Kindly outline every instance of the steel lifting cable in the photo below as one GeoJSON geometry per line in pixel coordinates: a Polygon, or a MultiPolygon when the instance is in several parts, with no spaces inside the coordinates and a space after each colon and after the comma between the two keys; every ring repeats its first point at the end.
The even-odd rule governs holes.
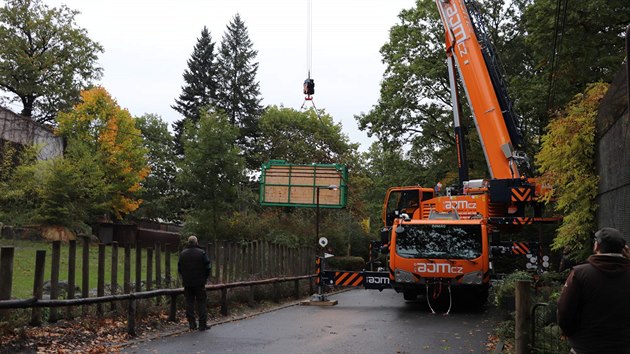
{"type": "Polygon", "coordinates": [[[312,95],[315,93],[314,88],[315,86],[314,81],[311,77],[312,71],[312,0],[307,0],[307,41],[306,45],[307,49],[307,78],[304,82],[303,87],[303,92],[306,96],[302,105],[300,109],[304,109],[306,103],[309,102],[311,103],[316,114],[318,118],[321,118],[313,100],[312,95]]]}
{"type": "Polygon", "coordinates": [[[567,9],[568,1],[557,0],[554,24],[554,31],[552,48],[551,59],[551,72],[550,72],[547,102],[547,111],[552,108],[554,95],[553,89],[555,82],[554,84],[555,69],[559,60],[562,47],[562,41],[565,31],[565,27],[567,15],[567,9]],[[562,13],[562,20],[561,17],[561,11],[562,13]]]}
{"type": "Polygon", "coordinates": [[[311,77],[312,63],[312,0],[307,0],[307,54],[306,52],[307,58],[307,65],[308,79],[312,78],[311,77]]]}

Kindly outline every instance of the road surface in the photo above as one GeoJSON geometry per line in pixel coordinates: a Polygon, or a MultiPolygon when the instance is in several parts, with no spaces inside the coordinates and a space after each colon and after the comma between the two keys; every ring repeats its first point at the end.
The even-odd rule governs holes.
{"type": "Polygon", "coordinates": [[[217,325],[204,332],[187,332],[157,340],[136,344],[125,349],[123,353],[258,353],[262,354],[303,353],[324,353],[328,354],[347,353],[485,353],[488,338],[499,319],[496,309],[490,306],[483,310],[474,311],[456,308],[447,316],[431,313],[425,301],[405,302],[401,295],[389,289],[382,292],[357,289],[329,296],[331,300],[338,300],[338,305],[326,307],[318,306],[291,306],[238,321],[217,325]]]}

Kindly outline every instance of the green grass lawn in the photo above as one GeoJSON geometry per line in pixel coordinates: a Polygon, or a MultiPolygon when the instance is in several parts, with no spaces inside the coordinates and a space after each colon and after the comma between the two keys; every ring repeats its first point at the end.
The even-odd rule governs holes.
{"type": "MultiPolygon", "coordinates": [[[[36,250],[46,250],[44,281],[51,279],[52,250],[52,242],[42,241],[12,240],[0,239],[0,247],[11,246],[15,247],[13,269],[12,298],[23,299],[31,298],[33,293],[36,254],[36,250]]],[[[92,242],[89,252],[89,290],[97,288],[98,276],[98,244],[92,242]]],[[[75,274],[75,284],[82,288],[83,246],[81,242],[77,240],[75,274]]],[[[69,248],[67,243],[62,243],[61,248],[59,281],[68,281],[68,258],[69,248]]],[[[105,281],[106,287],[111,283],[112,247],[108,245],[105,249],[105,281]]],[[[124,248],[119,247],[118,256],[117,282],[121,288],[124,280],[124,248]]],[[[131,277],[132,289],[134,288],[136,271],[135,249],[131,249],[131,277]]],[[[177,264],[178,254],[174,252],[171,256],[171,279],[177,279],[177,264]]],[[[146,250],[142,251],[142,280],[146,281],[146,250]]],[[[162,278],[165,278],[165,261],[166,253],[161,254],[161,268],[162,278]]],[[[156,269],[154,252],[153,259],[153,288],[155,288],[156,269]]],[[[6,271],[0,269],[0,273],[6,271]]]]}

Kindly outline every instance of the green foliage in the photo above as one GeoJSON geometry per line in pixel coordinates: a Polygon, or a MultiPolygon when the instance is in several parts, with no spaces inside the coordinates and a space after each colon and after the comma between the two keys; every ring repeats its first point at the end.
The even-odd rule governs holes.
{"type": "Polygon", "coordinates": [[[553,195],[546,196],[547,200],[556,199],[555,209],[563,214],[564,218],[553,244],[553,248],[557,250],[562,249],[568,245],[573,251],[586,246],[595,228],[594,217],[597,207],[595,200],[597,192],[598,178],[594,159],[595,155],[595,121],[600,101],[606,92],[608,85],[601,83],[589,85],[584,94],[577,95],[562,113],[551,122],[547,128],[548,132],[543,138],[542,148],[536,159],[542,174],[541,181],[555,187],[553,195]]]}
{"type": "Polygon", "coordinates": [[[229,216],[233,208],[233,202],[237,197],[237,187],[243,178],[243,161],[238,147],[234,145],[238,132],[237,128],[232,126],[224,114],[202,112],[200,120],[197,125],[187,124],[184,131],[184,148],[185,156],[182,162],[177,182],[184,194],[183,198],[186,210],[186,229],[196,233],[204,240],[224,239],[225,234],[219,231],[225,227],[224,222],[229,216]]]}
{"type": "Polygon", "coordinates": [[[219,76],[218,107],[226,112],[231,124],[239,128],[238,144],[245,153],[248,168],[255,169],[259,167],[261,163],[250,158],[255,141],[262,135],[258,130],[258,122],[263,111],[261,101],[259,84],[256,79],[258,63],[254,61],[257,55],[257,51],[253,49],[253,44],[250,39],[246,25],[237,12],[227,27],[222,39],[219,51],[219,76]]]}
{"type": "Polygon", "coordinates": [[[38,171],[41,181],[39,182],[41,203],[38,205],[36,221],[51,225],[62,225],[75,229],[90,230],[88,222],[93,221],[96,216],[107,212],[109,207],[107,192],[108,188],[105,183],[103,172],[98,165],[98,161],[87,151],[78,151],[82,146],[75,146],[66,151],[66,158],[58,158],[48,162],[41,162],[34,166],[38,171]]]}
{"type": "Polygon", "coordinates": [[[20,165],[8,181],[0,184],[0,218],[3,222],[18,225],[37,223],[66,226],[76,230],[82,230],[89,229],[87,223],[94,220],[95,216],[107,211],[107,199],[106,192],[107,188],[104,184],[103,173],[100,169],[93,155],[88,151],[80,151],[81,146],[70,146],[66,152],[66,157],[60,157],[47,161],[38,161],[33,163],[20,165]]]}
{"type": "Polygon", "coordinates": [[[184,72],[183,76],[185,84],[182,88],[182,92],[172,107],[184,117],[180,120],[176,121],[173,125],[175,136],[175,143],[179,154],[183,154],[183,146],[181,142],[184,127],[187,121],[191,120],[194,125],[200,120],[201,111],[217,104],[218,76],[218,65],[216,61],[214,48],[215,44],[212,40],[211,35],[205,25],[197,41],[190,59],[188,61],[188,67],[184,72]]]}
{"type": "Polygon", "coordinates": [[[109,201],[109,209],[117,219],[121,219],[126,215],[138,208],[142,201],[137,198],[141,183],[150,171],[145,156],[147,151],[143,146],[141,133],[135,126],[135,122],[127,110],[121,109],[105,89],[98,87],[81,93],[83,102],[67,113],[60,113],[58,119],[59,133],[67,139],[69,145],[82,153],[75,155],[71,154],[67,157],[72,163],[81,164],[87,161],[86,154],[94,155],[95,167],[101,174],[109,201]]]}
{"type": "Polygon", "coordinates": [[[563,29],[562,37],[558,37],[556,63],[551,74],[552,45],[554,41],[555,12],[558,2],[550,0],[539,0],[530,2],[525,8],[523,16],[527,35],[525,39],[532,57],[532,74],[528,78],[537,79],[537,86],[541,79],[545,81],[544,90],[538,93],[544,92],[543,99],[547,98],[549,77],[553,74],[553,83],[552,101],[546,109],[555,110],[568,104],[575,95],[586,90],[589,84],[600,81],[610,82],[622,63],[625,54],[623,37],[630,18],[630,3],[625,0],[595,0],[582,3],[578,6],[568,6],[559,10],[566,11],[566,21],[562,27],[562,21],[559,22],[563,29]]]}
{"type": "MultiPolygon", "coordinates": [[[[408,152],[402,158],[414,165],[416,172],[420,167],[422,171],[413,177],[416,183],[435,185],[440,180],[445,186],[457,182],[457,159],[452,125],[453,119],[444,45],[444,30],[434,1],[419,0],[414,8],[402,11],[399,16],[401,23],[391,28],[389,41],[381,49],[383,61],[387,66],[381,85],[381,91],[379,101],[370,112],[357,116],[360,128],[368,131],[368,135],[374,135],[378,138],[381,149],[389,154],[399,154],[404,146],[408,152]]],[[[478,178],[485,177],[488,172],[476,132],[471,128],[470,112],[464,99],[463,88],[459,88],[463,109],[462,128],[468,136],[465,142],[468,152],[468,162],[471,176],[478,178]]]]}
{"type": "Polygon", "coordinates": [[[21,145],[4,140],[0,140],[0,182],[5,182],[10,178],[14,170],[21,164],[27,163],[35,157],[35,148],[26,149],[21,145]]]}
{"type": "Polygon", "coordinates": [[[39,122],[53,123],[57,112],[68,109],[79,100],[79,92],[101,76],[102,69],[97,66],[98,54],[104,50],[99,44],[89,39],[86,31],[75,24],[75,16],[79,13],[63,5],[58,8],[50,8],[44,4],[42,0],[8,0],[0,10],[0,88],[11,95],[4,97],[5,104],[19,101],[23,106],[21,114],[28,117],[33,116],[39,122]]]}
{"type": "Polygon", "coordinates": [[[360,257],[333,257],[325,259],[325,269],[330,270],[358,271],[365,270],[365,260],[360,257]]]}
{"type": "Polygon", "coordinates": [[[446,145],[452,145],[452,138],[446,128],[451,117],[447,108],[450,101],[443,45],[444,31],[440,22],[438,12],[434,2],[426,0],[417,1],[417,8],[401,11],[399,18],[401,22],[390,30],[390,40],[381,49],[383,60],[387,66],[381,86],[381,94],[378,104],[368,113],[357,117],[360,127],[368,130],[370,134],[376,135],[381,142],[397,146],[423,139],[426,143],[418,142],[418,146],[430,147],[429,140],[433,143],[429,153],[446,145]]]}
{"type": "Polygon", "coordinates": [[[515,271],[507,276],[495,285],[493,285],[494,300],[496,305],[499,306],[503,305],[507,300],[505,299],[513,298],[515,295],[515,291],[517,282],[523,280],[532,280],[532,276],[530,273],[523,271],[515,271]]]}
{"type": "Polygon", "coordinates": [[[136,123],[142,134],[143,144],[147,151],[147,158],[150,169],[150,173],[142,183],[142,188],[139,195],[143,202],[134,214],[136,217],[154,220],[161,220],[173,222],[181,220],[181,204],[179,200],[179,192],[175,183],[176,179],[178,158],[175,152],[175,143],[166,123],[158,116],[151,114],[146,114],[136,119],[136,123]]]}
{"type": "Polygon", "coordinates": [[[261,135],[255,144],[258,155],[257,160],[262,163],[274,159],[281,159],[297,164],[324,163],[341,163],[349,160],[351,155],[356,152],[357,144],[351,144],[343,132],[340,124],[335,124],[331,116],[321,111],[319,118],[314,109],[302,112],[289,108],[270,106],[265,112],[259,123],[259,127],[261,135]]]}
{"type": "Polygon", "coordinates": [[[19,166],[6,181],[0,182],[0,222],[15,225],[21,225],[29,223],[37,216],[36,212],[40,201],[40,182],[36,175],[38,169],[32,163],[19,166]]]}

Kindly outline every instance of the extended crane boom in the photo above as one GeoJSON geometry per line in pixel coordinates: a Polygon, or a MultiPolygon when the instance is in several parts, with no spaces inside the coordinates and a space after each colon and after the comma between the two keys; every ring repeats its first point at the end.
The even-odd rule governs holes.
{"type": "MultiPolygon", "coordinates": [[[[476,28],[464,2],[460,0],[436,0],[446,34],[447,56],[454,59],[460,77],[471,109],[475,118],[475,122],[492,179],[512,179],[523,177],[525,171],[522,171],[523,161],[526,157],[518,149],[522,148],[522,139],[518,126],[517,118],[513,112],[498,67],[496,56],[484,32],[480,32],[483,42],[478,38],[476,28]]],[[[478,22],[482,22],[480,16],[478,22]]]]}

